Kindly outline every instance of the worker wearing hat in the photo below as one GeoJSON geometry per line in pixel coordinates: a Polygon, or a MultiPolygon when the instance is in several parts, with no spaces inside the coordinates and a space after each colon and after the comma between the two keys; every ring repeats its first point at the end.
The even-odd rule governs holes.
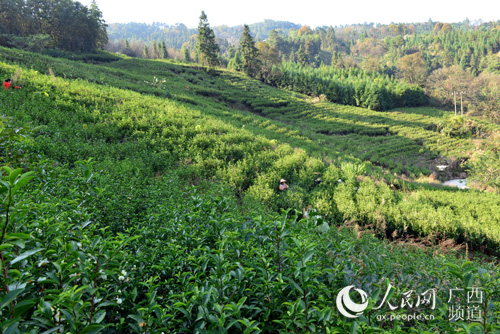
{"type": "Polygon", "coordinates": [[[290,187],[286,184],[286,180],[285,179],[281,179],[280,182],[279,186],[279,190],[282,191],[290,187]]]}

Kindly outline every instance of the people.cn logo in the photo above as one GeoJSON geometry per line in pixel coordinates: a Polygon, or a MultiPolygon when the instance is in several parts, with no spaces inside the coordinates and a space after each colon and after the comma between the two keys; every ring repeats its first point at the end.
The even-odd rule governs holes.
{"type": "Polygon", "coordinates": [[[363,290],[359,289],[354,289],[360,294],[362,303],[358,304],[353,301],[348,293],[355,287],[352,285],[346,287],[341,290],[337,296],[336,300],[336,304],[338,309],[340,313],[346,317],[351,318],[356,318],[362,315],[364,310],[368,307],[368,303],[369,303],[367,295],[363,290]]]}

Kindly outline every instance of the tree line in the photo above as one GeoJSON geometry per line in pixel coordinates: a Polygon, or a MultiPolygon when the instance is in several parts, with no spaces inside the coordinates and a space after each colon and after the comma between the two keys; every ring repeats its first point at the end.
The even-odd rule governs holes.
{"type": "MultiPolygon", "coordinates": [[[[320,27],[313,30],[306,25],[295,31],[291,29],[286,36],[278,31],[271,31],[267,40],[256,44],[262,50],[262,43],[276,55],[276,63],[287,62],[286,66],[273,66],[275,75],[268,78],[261,73],[254,76],[274,85],[317,96],[322,93],[331,101],[365,107],[376,110],[384,110],[395,107],[420,105],[426,103],[438,107],[450,109],[456,108],[458,95],[461,109],[466,113],[485,117],[496,122],[500,122],[500,49],[500,22],[479,23],[466,20],[460,24],[451,24],[431,21],[415,25],[393,24],[376,28],[372,25],[349,26],[342,28],[320,27]],[[338,73],[351,73],[348,77],[338,73]],[[329,71],[328,79],[324,76],[329,71]]],[[[228,67],[242,71],[242,46],[233,55],[229,54],[228,67]]]]}
{"type": "MultiPolygon", "coordinates": [[[[500,120],[499,112],[500,104],[495,97],[500,95],[500,58],[496,55],[500,50],[500,22],[465,21],[457,23],[448,23],[429,21],[420,23],[380,25],[369,23],[345,26],[327,27],[292,26],[288,23],[267,20],[263,23],[230,28],[224,26],[211,28],[219,51],[218,56],[212,60],[212,67],[216,65],[236,71],[242,71],[253,77],[276,86],[313,94],[320,92],[333,101],[382,110],[393,107],[418,105],[425,103],[444,108],[454,108],[455,93],[461,92],[462,105],[466,112],[482,115],[496,121],[500,120]],[[317,74],[324,72],[327,67],[334,73],[355,73],[339,82],[334,74],[328,80],[317,74]],[[240,33],[239,40],[234,37],[235,31],[240,33]],[[281,63],[290,63],[284,67],[281,63]]],[[[164,27],[163,35],[177,31],[172,36],[188,38],[178,50],[166,40],[170,57],[179,60],[206,63],[206,59],[200,61],[199,30],[182,35],[181,31],[187,31],[186,26],[164,27]]],[[[142,52],[143,44],[136,44],[135,56],[147,56],[142,52]]],[[[175,40],[175,45],[180,46],[180,40],[175,40]]],[[[151,45],[160,41],[151,41],[151,45]]]]}
{"type": "MultiPolygon", "coordinates": [[[[400,96],[407,88],[398,88],[397,98],[387,98],[394,89],[380,86],[374,83],[362,84],[350,75],[343,89],[334,94],[330,86],[341,87],[333,83],[323,84],[324,78],[318,79],[317,74],[306,74],[306,68],[316,69],[330,67],[332,71],[358,69],[372,76],[399,83],[404,87],[417,85],[423,89],[433,106],[453,108],[456,94],[461,93],[462,105],[466,112],[487,116],[493,120],[500,121],[500,103],[495,97],[500,95],[500,59],[497,54],[500,50],[500,22],[465,21],[458,23],[426,22],[410,24],[377,25],[373,23],[344,26],[318,27],[312,30],[308,25],[299,26],[289,22],[267,20],[262,23],[232,27],[223,26],[211,28],[204,12],[203,25],[191,30],[181,24],[170,26],[161,23],[147,24],[132,23],[111,26],[108,30],[121,39],[108,42],[106,26],[95,2],[88,8],[73,0],[48,0],[34,1],[0,0],[0,44],[36,51],[51,48],[82,52],[91,52],[106,45],[107,50],[137,57],[160,59],[170,58],[206,64],[213,68],[217,66],[244,72],[253,77],[280,87],[292,87],[302,92],[321,92],[335,101],[345,101],[344,95],[353,89],[359,92],[361,85],[370,91],[363,99],[351,97],[349,104],[364,106],[377,110],[398,106],[407,99],[400,96]],[[280,66],[285,62],[301,65],[301,71],[286,72],[291,68],[280,66]],[[319,90],[317,85],[328,87],[319,90]]],[[[411,105],[420,104],[421,90],[411,88],[411,105]]]]}
{"type": "MultiPolygon", "coordinates": [[[[170,25],[166,23],[154,22],[150,24],[146,23],[130,22],[128,23],[109,23],[107,30],[110,43],[117,44],[124,40],[135,41],[142,41],[148,44],[154,41],[164,41],[171,47],[177,49],[182,49],[184,43],[188,42],[192,36],[197,34],[197,28],[188,28],[185,24],[181,23],[170,25]]],[[[273,30],[281,31],[286,33],[291,29],[298,29],[302,26],[291,22],[269,20],[267,19],[261,22],[248,25],[257,40],[265,40],[273,30]]],[[[243,30],[243,25],[231,27],[224,25],[212,27],[217,38],[221,40],[226,40],[231,44],[237,44],[243,30]]]]}
{"type": "Polygon", "coordinates": [[[21,0],[0,0],[0,45],[21,48],[36,51],[41,51],[48,48],[57,48],[63,50],[75,52],[92,52],[105,46],[108,41],[105,22],[102,18],[102,14],[94,0],[89,8],[76,1],[70,0],[41,0],[37,1],[21,0]]]}

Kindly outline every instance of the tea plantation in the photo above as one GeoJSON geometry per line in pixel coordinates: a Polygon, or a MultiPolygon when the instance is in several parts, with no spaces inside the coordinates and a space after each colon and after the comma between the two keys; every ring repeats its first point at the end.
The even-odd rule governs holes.
{"type": "MultiPolygon", "coordinates": [[[[0,48],[0,77],[10,77],[21,89],[0,92],[1,211],[0,230],[0,327],[4,333],[444,333],[449,332],[500,333],[500,273],[495,260],[500,252],[500,197],[493,193],[430,186],[397,178],[392,173],[429,174],[437,162],[466,156],[478,144],[495,145],[486,138],[469,139],[449,137],[437,131],[438,111],[421,108],[382,112],[324,102],[315,103],[301,94],[274,89],[239,74],[222,71],[213,74],[183,63],[111,57],[98,64],[52,58],[12,49],[0,48]],[[362,309],[342,315],[338,295],[348,285],[364,291],[366,297],[352,292],[351,296],[362,309]],[[280,194],[277,185],[283,177],[291,187],[280,194]],[[307,219],[301,210],[311,206],[307,219]]],[[[484,131],[498,131],[499,126],[479,121],[484,131]]]]}

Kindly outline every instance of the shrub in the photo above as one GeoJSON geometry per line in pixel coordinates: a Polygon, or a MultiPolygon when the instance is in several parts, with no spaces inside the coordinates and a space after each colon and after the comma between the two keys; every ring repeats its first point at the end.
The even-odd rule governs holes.
{"type": "Polygon", "coordinates": [[[468,179],[479,183],[485,188],[489,186],[500,192],[500,153],[491,151],[476,151],[471,159],[469,159],[465,165],[467,169],[469,174],[468,179]]]}

